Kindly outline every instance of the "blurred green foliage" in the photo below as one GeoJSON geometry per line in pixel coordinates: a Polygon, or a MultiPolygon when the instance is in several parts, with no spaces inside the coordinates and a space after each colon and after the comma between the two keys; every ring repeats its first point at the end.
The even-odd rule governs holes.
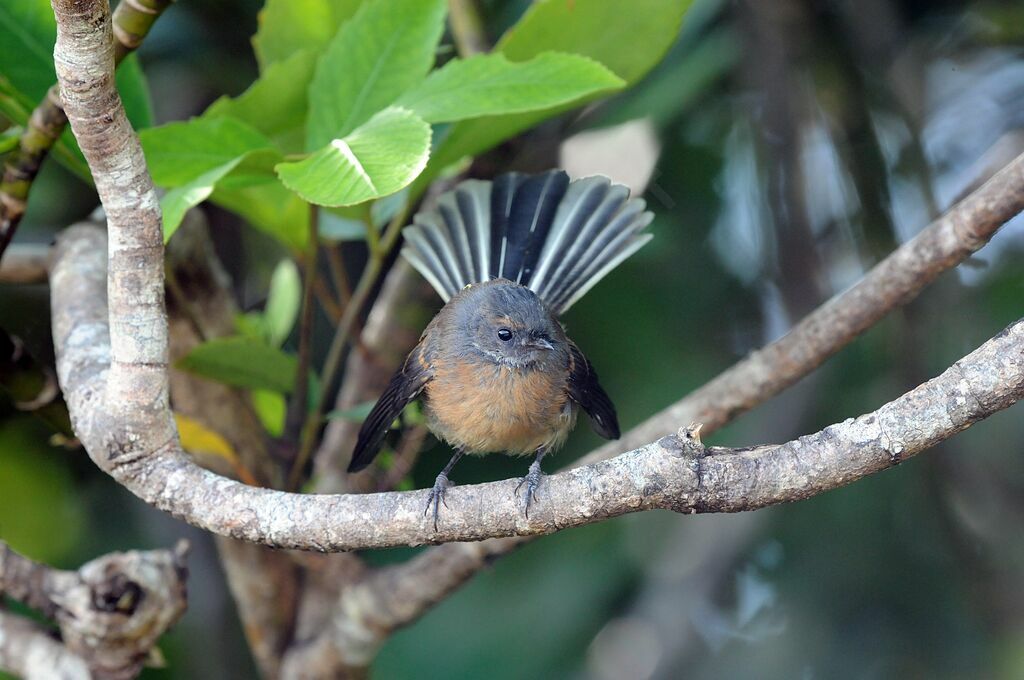
{"type": "MultiPolygon", "coordinates": [[[[772,338],[921,228],[980,174],[991,146],[1010,147],[1024,124],[1024,9],[1010,2],[721,2],[669,3],[685,20],[681,33],[657,2],[483,0],[479,4],[489,40],[514,61],[553,49],[588,56],[635,86],[608,101],[547,123],[519,141],[502,141],[540,121],[542,114],[519,114],[434,126],[432,159],[407,196],[422,190],[445,166],[504,142],[470,167],[473,173],[541,169],[557,162],[557,137],[647,118],[659,150],[645,199],[656,214],[654,241],[606,278],[566,316],[568,330],[593,361],[627,428],[677,399],[772,338]],[[559,21],[573,13],[587,17],[586,30],[550,30],[559,21]]],[[[495,565],[385,645],[375,669],[377,677],[933,678],[1024,677],[1024,459],[1020,454],[1024,431],[1019,404],[894,470],[805,502],[734,517],[631,516],[541,539],[495,565]]],[[[139,54],[160,124],[201,114],[195,130],[220,119],[239,119],[284,154],[303,152],[309,110],[306,86],[341,22],[357,10],[351,1],[271,1],[258,23],[259,0],[225,0],[217,3],[177,3],[156,25],[139,54]]],[[[786,439],[876,407],[935,374],[1021,315],[1024,297],[1024,230],[1017,219],[966,265],[945,276],[796,386],[713,437],[713,443],[739,445],[786,439]]],[[[0,419],[0,536],[31,556],[69,567],[106,550],[169,544],[185,527],[143,507],[76,454],[47,446],[47,430],[5,404],[0,419]]],[[[245,311],[261,319],[274,268],[308,240],[308,206],[274,179],[249,183],[244,161],[190,189],[211,190],[214,237],[245,311]]],[[[192,608],[163,646],[171,667],[147,677],[252,677],[253,671],[208,538],[189,531],[199,547],[193,559],[192,608]]],[[[82,183],[51,162],[34,187],[20,239],[46,241],[59,228],[87,213],[95,200],[82,183]]],[[[0,287],[0,325],[46,357],[45,290],[0,287]]],[[[332,240],[344,239],[344,263],[356,273],[368,255],[361,236],[384,222],[356,213],[330,215],[332,240]]],[[[461,462],[453,480],[460,484],[522,475],[524,461],[492,455],[461,462]]],[[[450,453],[429,439],[410,483],[428,487],[450,453]]],[[[568,462],[600,442],[581,426],[551,467],[568,462]]],[[[287,313],[273,311],[273,333],[255,323],[245,337],[276,349],[287,313]]],[[[313,340],[317,366],[333,329],[321,314],[313,340]]],[[[262,398],[267,422],[280,426],[283,405],[273,391],[262,398]]],[[[366,555],[375,564],[406,559],[415,551],[395,549],[366,555]]],[[[180,187],[248,152],[244,149],[181,179],[180,187]]],[[[12,79],[2,60],[27,49],[0,41],[0,71],[12,79]]],[[[632,148],[604,172],[643,160],[632,148]]],[[[444,36],[440,59],[450,57],[451,36],[444,36]]],[[[18,20],[5,3],[0,23],[18,20]]],[[[294,332],[280,346],[296,351],[294,332]]]]}

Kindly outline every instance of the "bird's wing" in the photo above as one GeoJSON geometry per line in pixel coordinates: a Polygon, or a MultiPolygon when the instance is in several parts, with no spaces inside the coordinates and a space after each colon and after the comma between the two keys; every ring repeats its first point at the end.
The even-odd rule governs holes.
{"type": "Polygon", "coordinates": [[[592,365],[575,344],[570,342],[569,395],[589,416],[594,430],[601,436],[607,439],[619,439],[620,432],[615,409],[608,395],[599,384],[598,377],[592,365]]]}
{"type": "Polygon", "coordinates": [[[405,406],[419,395],[433,375],[425,356],[424,345],[422,341],[408,356],[403,364],[392,378],[387,387],[361,426],[348,470],[349,473],[361,470],[370,464],[376,456],[387,433],[393,422],[401,413],[405,406]]]}

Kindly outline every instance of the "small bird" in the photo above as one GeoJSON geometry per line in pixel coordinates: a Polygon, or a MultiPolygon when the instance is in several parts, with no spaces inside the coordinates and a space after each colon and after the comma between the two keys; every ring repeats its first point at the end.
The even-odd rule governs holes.
{"type": "Polygon", "coordinates": [[[348,471],[362,470],[375,458],[393,421],[412,400],[420,397],[429,430],[455,448],[453,457],[435,479],[424,514],[432,508],[435,528],[453,467],[466,454],[501,453],[536,456],[516,493],[525,484],[524,503],[526,516],[541,478],[541,460],[563,444],[582,408],[599,436],[616,440],[620,434],[615,409],[590,362],[566,334],[557,318],[606,274],[652,238],[642,230],[653,220],[642,199],[629,199],[629,189],[598,176],[571,181],[562,170],[535,175],[508,173],[492,181],[466,180],[438,198],[436,208],[417,214],[412,225],[403,230],[405,245],[401,254],[427,279],[446,302],[398,370],[361,427],[348,471]]]}

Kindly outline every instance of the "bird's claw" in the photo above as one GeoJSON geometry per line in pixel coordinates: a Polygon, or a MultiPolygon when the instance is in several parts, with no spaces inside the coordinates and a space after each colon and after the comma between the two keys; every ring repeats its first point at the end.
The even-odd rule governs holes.
{"type": "Polygon", "coordinates": [[[517,486],[515,491],[518,496],[520,490],[525,484],[526,488],[524,495],[524,513],[527,519],[529,518],[529,510],[531,502],[536,495],[536,491],[540,483],[543,473],[537,460],[530,465],[528,473],[520,482],[517,486]]]}
{"type": "Polygon", "coordinates": [[[438,527],[439,509],[442,503],[447,508],[448,506],[445,497],[446,491],[450,484],[446,475],[441,472],[437,477],[428,497],[427,505],[423,513],[425,517],[433,505],[433,518],[434,530],[437,531],[438,527]]]}

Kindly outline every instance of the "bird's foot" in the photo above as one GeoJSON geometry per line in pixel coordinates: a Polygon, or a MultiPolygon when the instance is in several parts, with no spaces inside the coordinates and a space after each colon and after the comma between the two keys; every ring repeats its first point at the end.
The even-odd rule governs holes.
{"type": "Polygon", "coordinates": [[[446,474],[443,472],[436,477],[434,485],[429,493],[426,507],[424,513],[425,517],[433,505],[433,520],[435,532],[437,530],[440,504],[444,504],[448,508],[445,498],[445,495],[450,483],[446,474]]]}
{"type": "Polygon", "coordinates": [[[528,519],[529,513],[530,505],[536,493],[536,491],[544,474],[541,469],[539,460],[536,460],[531,463],[527,474],[516,487],[516,494],[525,485],[526,489],[523,495],[524,501],[524,514],[528,519]]]}

